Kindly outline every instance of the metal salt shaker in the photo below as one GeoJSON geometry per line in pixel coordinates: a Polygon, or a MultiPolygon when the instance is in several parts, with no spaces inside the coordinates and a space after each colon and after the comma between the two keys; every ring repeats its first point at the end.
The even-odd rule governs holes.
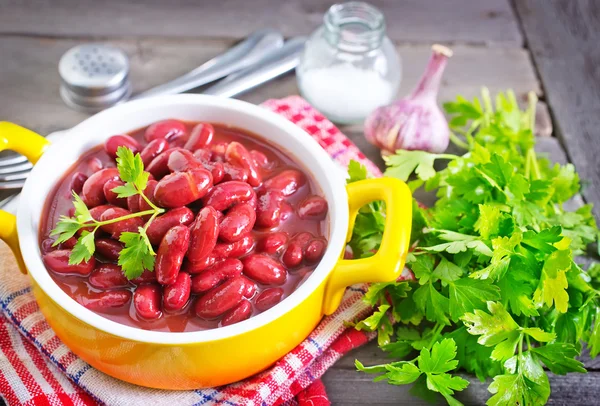
{"type": "Polygon", "coordinates": [[[60,95],[66,104],[71,108],[88,113],[95,113],[111,106],[127,100],[131,95],[132,89],[129,77],[129,61],[127,55],[121,50],[113,46],[102,44],[89,43],[76,46],[67,51],[61,58],[58,66],[61,79],[60,95]]]}

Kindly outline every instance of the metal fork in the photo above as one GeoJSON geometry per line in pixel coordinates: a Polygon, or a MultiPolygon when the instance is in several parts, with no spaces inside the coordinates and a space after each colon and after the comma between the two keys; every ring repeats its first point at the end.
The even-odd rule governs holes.
{"type": "MultiPolygon", "coordinates": [[[[305,41],[305,37],[297,37],[289,40],[280,48],[269,53],[256,64],[249,67],[227,77],[213,86],[208,88],[204,93],[224,97],[233,97],[271,80],[292,70],[297,66],[305,41]]],[[[25,157],[20,155],[0,158],[0,190],[17,190],[22,188],[32,166],[25,157]]],[[[8,203],[7,199],[0,201],[0,207],[8,203]]]]}

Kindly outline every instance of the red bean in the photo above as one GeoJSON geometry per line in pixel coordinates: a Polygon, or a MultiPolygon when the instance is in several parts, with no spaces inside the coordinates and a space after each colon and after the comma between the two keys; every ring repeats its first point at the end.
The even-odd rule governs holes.
{"type": "Polygon", "coordinates": [[[185,137],[187,133],[187,130],[185,124],[177,120],[173,119],[168,119],[166,120],[159,121],[149,126],[146,130],[144,134],[146,141],[150,142],[154,140],[159,139],[174,140],[178,138],[185,137]]]}
{"type": "Polygon", "coordinates": [[[227,182],[231,181],[235,181],[248,182],[248,173],[247,169],[246,169],[234,164],[225,162],[226,163],[222,163],[224,175],[223,176],[223,180],[227,182]]]}
{"type": "Polygon", "coordinates": [[[137,285],[145,284],[149,283],[156,282],[156,273],[150,270],[144,270],[142,274],[138,277],[131,280],[131,282],[137,285]]]}
{"type": "Polygon", "coordinates": [[[119,171],[115,168],[107,168],[99,171],[90,176],[85,182],[82,189],[82,199],[89,209],[102,204],[106,202],[106,200],[103,189],[105,184],[110,180],[115,180],[119,178],[119,171]]]}
{"type": "Polygon", "coordinates": [[[85,182],[88,178],[88,176],[81,172],[75,172],[72,176],[71,180],[70,189],[77,194],[79,194],[82,192],[83,186],[85,182]]]}
{"type": "Polygon", "coordinates": [[[251,234],[247,234],[241,239],[235,242],[231,243],[217,243],[214,248],[213,255],[218,259],[222,259],[230,257],[238,258],[247,253],[253,248],[254,243],[254,239],[251,234]]]}
{"type": "Polygon", "coordinates": [[[209,123],[198,123],[192,130],[189,138],[185,144],[184,148],[187,150],[194,151],[198,149],[203,148],[209,145],[213,138],[215,130],[213,126],[209,123]]]}
{"type": "Polygon", "coordinates": [[[274,255],[280,253],[284,249],[286,244],[288,240],[288,234],[285,232],[274,232],[268,234],[259,242],[258,247],[258,251],[263,252],[270,255],[274,255]]]}
{"type": "Polygon", "coordinates": [[[198,169],[188,172],[181,172],[173,173],[164,177],[156,186],[154,196],[160,206],[171,208],[184,206],[204,197],[212,186],[212,178],[211,173],[204,169],[198,169]]]}
{"type": "Polygon", "coordinates": [[[122,186],[125,184],[119,180],[112,179],[104,184],[103,191],[105,197],[109,204],[128,209],[127,198],[118,198],[116,193],[112,190],[118,186],[122,186]]]}
{"type": "Polygon", "coordinates": [[[131,137],[127,135],[115,135],[107,139],[104,145],[105,150],[110,157],[114,159],[117,157],[117,152],[118,148],[122,146],[130,149],[134,154],[139,152],[141,150],[141,146],[138,141],[131,137]]]}
{"type": "Polygon", "coordinates": [[[194,218],[194,214],[188,207],[182,207],[174,209],[168,211],[164,214],[154,219],[146,231],[148,238],[153,245],[158,245],[169,229],[178,225],[184,225],[189,226],[192,222],[194,218]]]}
{"type": "Polygon", "coordinates": [[[252,310],[252,306],[249,301],[244,299],[235,307],[227,312],[223,317],[221,322],[221,326],[226,326],[234,324],[243,321],[247,319],[251,316],[252,310]]]}
{"type": "Polygon", "coordinates": [[[213,184],[215,185],[223,181],[225,174],[224,167],[222,163],[218,162],[214,162],[210,163],[204,164],[205,168],[210,171],[213,177],[213,184]]]}
{"type": "Polygon", "coordinates": [[[89,261],[73,265],[69,264],[69,260],[72,250],[57,250],[48,253],[43,256],[43,261],[45,265],[53,271],[60,274],[77,274],[85,276],[90,274],[94,269],[96,262],[94,257],[91,257],[89,261]]]}
{"type": "Polygon", "coordinates": [[[305,199],[298,205],[297,212],[300,219],[320,220],[324,219],[326,215],[328,210],[328,206],[327,202],[323,197],[319,196],[310,196],[305,199]]]}
{"type": "Polygon", "coordinates": [[[144,319],[150,320],[159,318],[162,314],[160,303],[161,301],[161,290],[159,286],[154,284],[145,284],[137,287],[134,292],[133,301],[136,312],[138,316],[144,319]]]}
{"type": "Polygon", "coordinates": [[[277,190],[268,190],[258,198],[256,224],[258,227],[269,228],[275,227],[279,224],[281,215],[281,208],[284,197],[283,193],[277,190]]]}
{"type": "Polygon", "coordinates": [[[171,172],[182,172],[189,171],[195,169],[204,169],[203,165],[191,152],[187,150],[181,149],[172,152],[169,156],[167,164],[168,167],[171,172]]]}
{"type": "Polygon", "coordinates": [[[246,288],[244,294],[245,297],[249,299],[253,299],[252,298],[255,294],[257,290],[257,285],[252,280],[251,282],[248,278],[246,285],[246,288]]]}
{"type": "Polygon", "coordinates": [[[252,159],[254,164],[257,168],[269,169],[273,166],[272,162],[270,162],[265,154],[259,151],[255,150],[250,150],[250,152],[249,153],[252,159]]]}
{"type": "Polygon", "coordinates": [[[94,158],[90,158],[87,162],[87,165],[89,169],[90,172],[94,173],[98,172],[104,168],[104,165],[102,161],[98,158],[96,157],[92,157],[94,158]]]}
{"type": "Polygon", "coordinates": [[[225,154],[228,144],[227,142],[218,142],[210,145],[210,149],[212,154],[212,160],[216,162],[223,162],[225,158],[225,154]]]}
{"type": "Polygon", "coordinates": [[[83,299],[81,304],[87,308],[94,311],[102,311],[125,306],[131,300],[131,291],[124,289],[114,290],[102,292],[93,292],[83,299]]]}
{"type": "Polygon", "coordinates": [[[204,164],[211,162],[212,153],[210,150],[203,148],[194,151],[193,155],[197,159],[204,164]]]}
{"type": "MultiPolygon", "coordinates": [[[[158,183],[156,180],[149,180],[146,187],[143,192],[144,194],[153,204],[158,205],[154,195],[155,190],[158,183]]],[[[141,211],[147,211],[153,209],[141,195],[138,195],[138,209],[141,213],[141,211]]],[[[146,215],[149,217],[152,215],[146,215]]]]}
{"type": "Polygon", "coordinates": [[[227,281],[208,292],[199,298],[195,305],[195,311],[197,316],[206,319],[213,319],[233,308],[244,298],[244,294],[246,290],[247,279],[242,276],[238,276],[227,281]]]}
{"type": "Polygon", "coordinates": [[[261,254],[252,254],[242,259],[244,267],[244,274],[260,283],[267,285],[281,285],[286,282],[287,275],[287,271],[285,270],[280,262],[268,256],[261,254]]]}
{"type": "Polygon", "coordinates": [[[203,200],[204,206],[212,206],[215,210],[222,211],[226,210],[234,204],[248,202],[256,194],[250,185],[244,182],[238,181],[227,181],[219,184],[213,187],[203,200]]]}
{"type": "Polygon", "coordinates": [[[285,197],[293,194],[306,183],[306,176],[301,172],[294,169],[289,169],[281,172],[265,181],[263,186],[266,190],[273,189],[281,191],[285,197]]]}
{"type": "Polygon", "coordinates": [[[192,293],[199,293],[207,291],[213,288],[223,281],[241,275],[243,267],[242,263],[240,260],[233,258],[229,258],[216,263],[216,264],[193,277],[192,282],[192,293]]]}
{"type": "Polygon", "coordinates": [[[292,239],[282,257],[282,262],[289,268],[293,268],[300,265],[304,259],[305,249],[308,243],[312,238],[312,234],[305,232],[301,232],[292,239]]]}
{"type": "Polygon", "coordinates": [[[135,213],[136,213],[140,211],[139,200],[139,195],[132,195],[134,196],[129,196],[127,199],[127,206],[130,212],[135,213]]]}
{"type": "Polygon", "coordinates": [[[146,168],[147,171],[153,175],[156,179],[160,179],[166,175],[170,172],[168,165],[169,156],[176,151],[180,151],[180,148],[172,148],[166,150],[155,157],[149,164],[146,168]]]}
{"type": "Polygon", "coordinates": [[[187,255],[188,260],[194,263],[202,262],[206,257],[210,255],[216,244],[219,229],[218,224],[217,213],[215,209],[209,206],[200,210],[193,225],[191,227],[190,245],[187,255]]]}
{"type": "Polygon", "coordinates": [[[243,236],[251,231],[254,226],[256,219],[256,212],[248,203],[240,203],[231,208],[224,217],[219,226],[219,238],[226,242],[234,242],[240,240],[243,236]]]}
{"type": "Polygon", "coordinates": [[[248,175],[248,183],[252,186],[256,187],[260,185],[262,181],[262,178],[247,149],[240,143],[236,141],[229,143],[225,153],[225,157],[228,162],[244,169],[248,175]]]}
{"type": "Polygon", "coordinates": [[[104,238],[95,238],[95,246],[96,252],[100,254],[107,259],[113,261],[118,261],[120,253],[125,246],[121,243],[112,239],[104,238]]]}
{"type": "Polygon", "coordinates": [[[209,255],[199,262],[185,261],[182,267],[182,271],[186,272],[192,275],[198,274],[211,267],[215,262],[215,256],[209,255]]]}
{"type": "Polygon", "coordinates": [[[292,206],[288,203],[284,201],[284,202],[281,203],[280,222],[284,222],[290,218],[293,214],[293,210],[292,206]]]}
{"type": "Polygon", "coordinates": [[[109,289],[125,287],[129,286],[129,282],[124,274],[122,269],[119,265],[107,263],[105,264],[101,264],[95,268],[93,272],[90,275],[88,281],[94,287],[100,289],[109,289]]]}
{"type": "Polygon", "coordinates": [[[321,259],[324,254],[327,244],[324,239],[318,238],[320,239],[314,239],[310,241],[306,247],[304,257],[307,263],[311,264],[317,262],[321,259]]]}
{"type": "Polygon", "coordinates": [[[154,270],[156,274],[157,280],[160,284],[167,285],[173,284],[177,278],[185,255],[189,246],[190,232],[187,226],[179,225],[170,229],[165,235],[162,240],[157,253],[154,270]]]}
{"type": "Polygon", "coordinates": [[[169,143],[164,139],[157,139],[152,141],[141,151],[140,155],[145,168],[151,163],[153,159],[163,152],[169,149],[169,143]]]}
{"type": "Polygon", "coordinates": [[[166,311],[176,311],[182,309],[189,299],[191,291],[191,280],[190,275],[184,272],[182,272],[177,275],[175,282],[165,287],[163,293],[163,305],[166,311]]]}
{"type": "Polygon", "coordinates": [[[282,288],[268,288],[261,292],[256,298],[254,302],[256,308],[260,311],[265,311],[272,307],[281,301],[283,296],[284,292],[282,288]]]}
{"type": "MultiPolygon", "coordinates": [[[[139,217],[135,217],[113,223],[102,225],[100,228],[104,231],[110,234],[113,239],[118,239],[123,232],[133,232],[137,233],[140,227],[144,226],[143,220],[139,217]]],[[[131,212],[125,209],[119,207],[113,206],[104,211],[100,217],[100,221],[106,221],[131,214],[131,212]]]]}
{"type": "MultiPolygon", "coordinates": [[[[60,248],[63,249],[72,249],[75,245],[77,241],[78,240],[74,237],[72,237],[68,239],[60,244],[60,248]]],[[[47,250],[50,251],[51,249],[47,250]]]]}

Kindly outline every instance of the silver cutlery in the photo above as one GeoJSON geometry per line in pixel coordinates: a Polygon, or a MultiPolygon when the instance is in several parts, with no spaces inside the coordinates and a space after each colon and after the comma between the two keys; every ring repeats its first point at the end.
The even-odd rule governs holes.
{"type": "Polygon", "coordinates": [[[137,99],[151,96],[173,94],[179,93],[199,87],[225,77],[233,73],[249,67],[255,64],[272,52],[282,47],[284,41],[283,36],[279,32],[269,29],[255,32],[246,39],[223,54],[212,59],[197,68],[182,76],[169,82],[150,89],[132,97],[132,99],[137,99]]]}
{"type": "MultiPolygon", "coordinates": [[[[249,90],[292,70],[297,66],[300,54],[303,50],[305,37],[297,37],[289,40],[281,47],[264,56],[254,65],[228,76],[202,93],[223,97],[233,97],[249,90]]],[[[23,156],[12,156],[0,159],[0,190],[13,190],[22,188],[25,180],[32,166],[23,156]]],[[[3,199],[0,203],[0,207],[7,203],[3,199]]]]}
{"type": "Polygon", "coordinates": [[[288,40],[281,48],[270,53],[258,63],[243,70],[228,76],[214,85],[202,92],[204,94],[221,96],[222,97],[232,97],[238,95],[288,72],[292,70],[297,66],[306,41],[306,37],[296,37],[288,40]]]}

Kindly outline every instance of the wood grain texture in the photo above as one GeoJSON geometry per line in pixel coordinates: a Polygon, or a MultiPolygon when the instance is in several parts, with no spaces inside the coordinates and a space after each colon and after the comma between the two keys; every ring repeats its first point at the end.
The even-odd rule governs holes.
{"type": "MultiPolygon", "coordinates": [[[[0,62],[0,87],[2,94],[0,101],[0,117],[9,119],[43,134],[71,127],[88,116],[69,109],[61,100],[58,91],[60,83],[57,68],[58,61],[63,53],[80,42],[69,39],[31,38],[27,37],[0,37],[0,55],[11,55],[0,62]]],[[[455,53],[448,66],[439,95],[439,101],[452,100],[458,93],[470,98],[478,94],[483,83],[493,92],[513,87],[522,100],[530,89],[541,95],[541,89],[529,60],[527,52],[521,49],[454,46],[455,53]]],[[[130,57],[132,83],[136,92],[168,81],[196,67],[231,46],[232,40],[174,40],[152,39],[110,41],[115,45],[121,47],[130,57]]],[[[430,54],[429,46],[408,46],[397,46],[404,61],[404,72],[400,95],[405,95],[411,90],[422,73],[430,54]]],[[[298,93],[294,74],[290,74],[245,94],[240,98],[255,103],[259,103],[269,98],[278,98],[298,93]]]]}
{"type": "MultiPolygon", "coordinates": [[[[323,14],[334,1],[328,0],[308,0],[294,1],[272,0],[179,0],[160,1],[80,0],[5,0],[0,3],[0,33],[35,35],[101,37],[130,36],[166,36],[187,37],[242,38],[253,30],[271,27],[278,29],[286,36],[309,34],[322,23],[323,14]]],[[[386,16],[389,36],[394,40],[423,43],[436,42],[454,42],[519,46],[523,43],[509,0],[457,0],[449,1],[427,0],[371,0],[386,16]]]]}
{"type": "Polygon", "coordinates": [[[546,91],[546,98],[553,112],[556,124],[557,136],[562,140],[570,159],[576,166],[581,178],[590,183],[582,192],[585,199],[596,204],[594,211],[597,218],[600,214],[600,167],[597,162],[600,154],[600,65],[600,52],[598,46],[600,35],[600,3],[596,1],[544,1],[527,0],[514,2],[522,21],[523,29],[546,91]]]}

